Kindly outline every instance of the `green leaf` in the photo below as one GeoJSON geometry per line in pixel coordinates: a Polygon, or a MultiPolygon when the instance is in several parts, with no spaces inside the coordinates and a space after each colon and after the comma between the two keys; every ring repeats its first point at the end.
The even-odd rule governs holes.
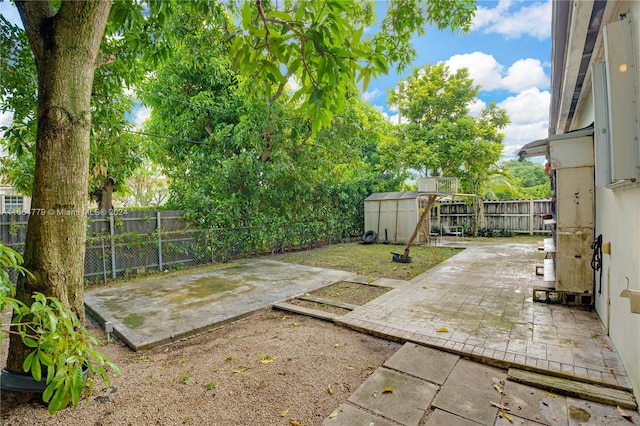
{"type": "Polygon", "coordinates": [[[247,0],[244,4],[242,11],[242,23],[243,27],[247,29],[251,27],[252,23],[252,5],[253,3],[247,0]]]}
{"type": "Polygon", "coordinates": [[[22,340],[25,345],[26,346],[30,348],[37,348],[38,346],[38,342],[29,337],[26,336],[22,338],[22,340]]]}
{"type": "Polygon", "coordinates": [[[23,369],[26,373],[27,372],[31,370],[31,367],[36,351],[29,353],[23,362],[23,369]]]}
{"type": "Polygon", "coordinates": [[[68,378],[64,378],[63,381],[63,385],[58,387],[48,405],[48,410],[51,415],[63,408],[67,405],[70,399],[70,394],[69,390],[70,386],[70,382],[68,378]]]}
{"type": "Polygon", "coordinates": [[[42,378],[42,368],[39,357],[38,356],[34,356],[33,362],[31,368],[32,376],[36,381],[40,381],[42,378]]]}

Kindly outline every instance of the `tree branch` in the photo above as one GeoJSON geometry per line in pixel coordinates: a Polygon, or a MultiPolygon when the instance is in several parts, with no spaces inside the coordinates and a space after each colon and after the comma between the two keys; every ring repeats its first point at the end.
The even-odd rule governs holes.
{"type": "Polygon", "coordinates": [[[42,31],[44,27],[43,22],[48,19],[52,19],[56,14],[50,1],[38,1],[16,0],[15,4],[17,8],[31,47],[34,53],[37,62],[42,57],[44,50],[44,37],[42,31]]]}
{"type": "Polygon", "coordinates": [[[256,5],[258,6],[258,10],[266,30],[265,40],[267,49],[270,51],[270,46],[268,40],[269,32],[267,23],[272,23],[284,26],[296,35],[300,39],[301,57],[301,61],[312,83],[316,88],[320,88],[309,67],[305,58],[305,43],[309,38],[305,34],[293,27],[290,23],[280,19],[267,17],[265,14],[261,4],[261,0],[256,0],[256,5]]]}

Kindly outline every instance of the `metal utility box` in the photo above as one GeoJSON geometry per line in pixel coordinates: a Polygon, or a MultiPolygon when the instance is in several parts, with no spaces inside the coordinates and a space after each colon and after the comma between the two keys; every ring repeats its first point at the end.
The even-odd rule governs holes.
{"type": "Polygon", "coordinates": [[[549,139],[550,151],[550,162],[555,192],[555,229],[553,233],[555,241],[554,265],[555,269],[555,290],[560,292],[585,294],[593,292],[592,271],[590,264],[592,253],[591,247],[594,237],[594,169],[593,134],[592,130],[555,136],[549,139]]]}

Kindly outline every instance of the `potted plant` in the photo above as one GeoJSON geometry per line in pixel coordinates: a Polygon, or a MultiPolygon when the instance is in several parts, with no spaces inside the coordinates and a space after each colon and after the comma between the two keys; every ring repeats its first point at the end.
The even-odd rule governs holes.
{"type": "Polygon", "coordinates": [[[54,297],[48,297],[36,291],[32,296],[33,301],[30,306],[15,298],[15,288],[11,282],[8,270],[12,269],[23,275],[30,273],[21,266],[23,260],[20,254],[0,243],[0,312],[9,307],[13,309],[13,320],[7,329],[0,318],[0,343],[4,332],[19,335],[25,346],[33,349],[25,359],[23,365],[24,372],[30,374],[18,374],[2,370],[2,390],[41,393],[43,401],[48,404],[48,413],[53,414],[71,404],[75,407],[83,394],[87,399],[93,389],[95,375],[99,376],[108,387],[110,383],[106,367],[119,374],[119,368],[94,347],[102,344],[98,339],[85,329],[73,312],[54,297]]]}

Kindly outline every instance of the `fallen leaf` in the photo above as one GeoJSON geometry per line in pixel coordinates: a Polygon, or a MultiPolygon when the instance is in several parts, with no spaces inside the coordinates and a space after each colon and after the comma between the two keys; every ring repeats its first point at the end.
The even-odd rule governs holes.
{"type": "Polygon", "coordinates": [[[376,278],[371,278],[366,282],[371,283],[373,282],[376,281],[376,278]]]}
{"type": "Polygon", "coordinates": [[[545,392],[546,396],[553,398],[556,398],[557,396],[556,394],[546,391],[545,392]]]}
{"type": "Polygon", "coordinates": [[[284,315],[282,318],[282,320],[286,320],[287,319],[291,317],[288,315],[284,315]]]}
{"type": "Polygon", "coordinates": [[[335,347],[339,347],[340,345],[341,344],[337,343],[333,346],[335,347]]]}
{"type": "Polygon", "coordinates": [[[507,407],[498,403],[492,402],[490,400],[490,403],[491,405],[500,409],[504,411],[508,411],[511,409],[507,407]]]}
{"type": "Polygon", "coordinates": [[[616,409],[619,414],[625,419],[629,421],[633,421],[632,415],[631,415],[625,411],[622,407],[618,406],[617,405],[616,409]]]}
{"type": "Polygon", "coordinates": [[[508,415],[505,411],[501,411],[501,416],[507,420],[511,423],[513,423],[513,421],[512,417],[508,415]]]}
{"type": "Polygon", "coordinates": [[[276,358],[270,358],[261,360],[259,361],[263,364],[273,363],[272,362],[276,361],[276,358]]]}
{"type": "Polygon", "coordinates": [[[291,326],[296,327],[301,326],[301,324],[299,323],[291,323],[291,326]]]}
{"type": "Polygon", "coordinates": [[[164,349],[164,352],[168,352],[169,350],[168,346],[167,348],[164,349]]]}
{"type": "Polygon", "coordinates": [[[607,343],[603,343],[603,346],[608,349],[608,350],[613,351],[612,347],[607,343]]]}
{"type": "Polygon", "coordinates": [[[332,389],[330,384],[327,388],[327,391],[329,395],[333,395],[334,393],[334,391],[332,389]]]}
{"type": "Polygon", "coordinates": [[[388,393],[393,393],[393,387],[389,386],[388,386],[384,388],[381,393],[383,394],[388,393]]]}
{"type": "Polygon", "coordinates": [[[495,384],[493,384],[494,389],[500,393],[500,394],[504,394],[503,390],[499,385],[495,384]]]}
{"type": "Polygon", "coordinates": [[[349,366],[346,366],[347,369],[352,370],[354,369],[354,367],[347,365],[349,366]]]}
{"type": "Polygon", "coordinates": [[[290,419],[289,422],[290,425],[293,426],[302,426],[302,423],[295,420],[290,419]]]}
{"type": "Polygon", "coordinates": [[[444,327],[441,327],[436,330],[438,332],[449,332],[448,328],[444,327]]]}
{"type": "Polygon", "coordinates": [[[427,288],[427,286],[424,286],[421,288],[426,290],[427,288]]]}
{"type": "Polygon", "coordinates": [[[340,413],[342,411],[340,407],[336,409],[329,415],[329,418],[333,418],[337,417],[340,413]]]}
{"type": "Polygon", "coordinates": [[[286,410],[282,412],[280,416],[283,417],[287,416],[288,412],[289,414],[289,409],[286,409],[286,410]]]}
{"type": "Polygon", "coordinates": [[[374,365],[368,365],[364,367],[366,368],[365,369],[375,370],[376,368],[376,366],[374,365]]]}
{"type": "Polygon", "coordinates": [[[242,373],[249,369],[250,367],[248,366],[246,367],[242,367],[236,370],[233,370],[233,373],[242,373]]]}

